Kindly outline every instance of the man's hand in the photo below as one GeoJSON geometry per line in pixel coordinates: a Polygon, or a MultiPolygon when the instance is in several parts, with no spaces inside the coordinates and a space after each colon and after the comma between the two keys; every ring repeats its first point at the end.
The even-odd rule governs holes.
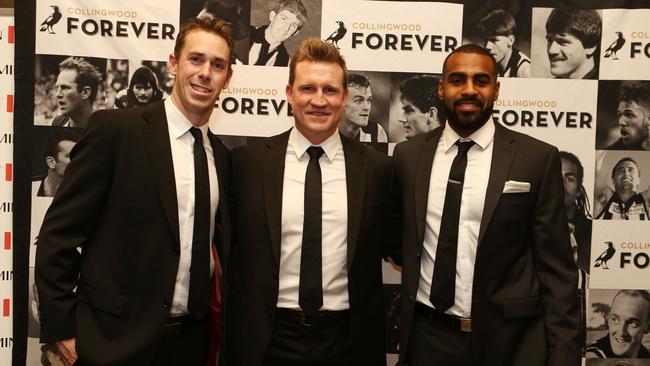
{"type": "Polygon", "coordinates": [[[76,346],[76,338],[72,338],[65,340],[56,342],[57,347],[61,356],[62,356],[65,366],[71,366],[75,363],[77,359],[76,346]]]}

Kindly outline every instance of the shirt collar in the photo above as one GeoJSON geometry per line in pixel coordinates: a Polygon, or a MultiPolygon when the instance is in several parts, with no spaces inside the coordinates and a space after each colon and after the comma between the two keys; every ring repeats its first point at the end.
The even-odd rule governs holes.
{"type": "MultiPolygon", "coordinates": [[[[195,127],[180,111],[176,105],[172,102],[171,97],[165,98],[164,104],[170,135],[175,139],[179,138],[189,131],[190,127],[195,127]]],[[[196,128],[200,129],[204,137],[206,136],[209,129],[209,123],[202,126],[196,128]]]]}
{"type": "Polygon", "coordinates": [[[301,159],[310,146],[320,146],[331,163],[333,162],[342,143],[338,130],[325,141],[318,145],[313,144],[299,132],[297,128],[292,128],[289,138],[289,143],[292,147],[298,159],[301,159]]]}
{"type": "Polygon", "coordinates": [[[441,140],[445,152],[448,152],[454,145],[457,140],[465,141],[472,140],[481,150],[485,150],[492,142],[494,137],[495,128],[493,120],[489,119],[485,124],[472,134],[466,138],[461,137],[449,126],[449,122],[446,120],[445,127],[442,132],[441,140]]]}

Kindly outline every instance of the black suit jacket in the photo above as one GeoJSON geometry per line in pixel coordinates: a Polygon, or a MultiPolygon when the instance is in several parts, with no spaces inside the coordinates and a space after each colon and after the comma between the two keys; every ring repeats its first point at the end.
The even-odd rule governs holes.
{"type": "MultiPolygon", "coordinates": [[[[509,130],[496,123],[492,162],[477,247],[472,298],[472,344],[477,365],[546,365],[569,366],[580,364],[579,335],[580,318],[577,291],[577,270],[571,254],[567,221],[563,201],[563,185],[560,160],[556,148],[526,135],[509,130]],[[502,193],[507,180],[530,183],[530,193],[502,193]]],[[[409,343],[414,304],[420,278],[420,255],[423,245],[430,177],[435,151],[442,132],[442,127],[396,146],[394,153],[397,193],[401,195],[403,219],[403,273],[400,360],[404,362],[409,343]]]]}
{"type": "MultiPolygon", "coordinates": [[[[228,339],[229,366],[235,365],[256,366],[262,363],[272,334],[274,314],[278,297],[281,236],[281,221],[284,166],[289,131],[260,142],[232,150],[233,172],[234,224],[232,269],[233,280],[229,302],[228,320],[230,324],[228,339]]],[[[385,250],[385,239],[386,219],[392,164],[389,157],[341,136],[345,159],[348,206],[347,244],[348,288],[349,293],[351,334],[353,339],[354,365],[385,365],[385,351],[382,288],[381,257],[385,250]]]]}
{"type": "MultiPolygon", "coordinates": [[[[177,197],[168,129],[163,103],[159,102],[145,108],[99,111],[92,115],[88,129],[72,151],[72,158],[62,183],[46,215],[38,237],[36,259],[36,281],[39,292],[42,342],[51,342],[76,337],[78,357],[90,364],[144,365],[149,363],[168,317],[177,271],[180,251],[177,197]]],[[[218,222],[214,240],[226,275],[230,244],[230,218],[228,204],[221,204],[217,217],[218,222]]],[[[215,136],[209,133],[214,153],[219,185],[220,203],[228,202],[229,152],[215,136]]]]}

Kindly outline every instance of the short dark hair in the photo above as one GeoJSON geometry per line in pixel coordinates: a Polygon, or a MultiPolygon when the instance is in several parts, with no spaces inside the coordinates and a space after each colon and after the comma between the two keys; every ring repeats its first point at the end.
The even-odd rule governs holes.
{"type": "Polygon", "coordinates": [[[74,81],[77,85],[77,92],[81,92],[84,87],[90,87],[91,91],[89,98],[90,105],[93,103],[97,95],[99,86],[102,76],[95,66],[82,57],[68,57],[59,64],[59,72],[66,69],[75,70],[76,74],[74,81]]]}
{"type": "Polygon", "coordinates": [[[629,157],[625,157],[621,159],[613,166],[611,174],[611,177],[614,178],[615,172],[617,167],[621,164],[627,161],[634,163],[636,165],[637,169],[639,172],[639,177],[641,174],[638,164],[633,158],[629,157]]]}
{"type": "Polygon", "coordinates": [[[206,17],[204,18],[191,18],[182,26],[176,39],[174,49],[174,56],[178,59],[184,46],[187,35],[193,31],[197,30],[201,30],[212,33],[224,39],[228,45],[229,53],[229,64],[232,63],[233,53],[233,40],[231,28],[224,20],[220,19],[206,17]]]}
{"type": "Polygon", "coordinates": [[[588,9],[577,9],[557,8],[552,11],[547,20],[546,25],[547,34],[569,34],[577,38],[582,44],[584,48],[598,47],[600,42],[601,34],[601,18],[596,10],[588,9]]]}
{"type": "Polygon", "coordinates": [[[400,101],[409,101],[423,113],[427,113],[431,107],[436,108],[438,115],[438,119],[442,125],[446,119],[445,108],[441,107],[437,92],[438,88],[439,79],[431,75],[416,75],[404,81],[400,86],[400,101]]]}
{"type": "Polygon", "coordinates": [[[369,88],[371,83],[368,77],[362,74],[356,73],[349,73],[347,77],[347,84],[348,88],[350,87],[365,88],[369,88]]]}
{"type": "Polygon", "coordinates": [[[578,182],[581,186],[583,181],[584,175],[584,169],[579,159],[573,154],[569,152],[565,151],[560,151],[559,154],[560,159],[568,161],[572,163],[576,166],[577,170],[577,174],[578,182]]]}
{"type": "Polygon", "coordinates": [[[650,82],[646,81],[623,81],[621,84],[619,96],[618,101],[621,102],[633,101],[640,105],[644,108],[650,113],[650,82]]]}
{"type": "Polygon", "coordinates": [[[446,74],[447,62],[451,56],[459,53],[472,54],[477,54],[488,57],[490,59],[493,66],[493,72],[496,78],[498,74],[497,67],[497,63],[494,57],[483,47],[479,45],[470,43],[461,46],[453,50],[445,59],[443,65],[443,72],[442,70],[443,79],[446,74]]]}
{"type": "Polygon", "coordinates": [[[491,11],[481,18],[477,26],[480,33],[485,37],[494,36],[508,36],[516,34],[516,24],[514,19],[511,14],[501,9],[496,9],[491,11]]]}
{"type": "Polygon", "coordinates": [[[73,128],[69,128],[59,128],[55,130],[48,134],[45,140],[43,154],[43,158],[52,157],[56,160],[58,153],[60,150],[59,143],[62,141],[71,141],[76,143],[80,139],[80,134],[73,128]]]}
{"type": "Polygon", "coordinates": [[[575,165],[577,172],[577,176],[576,176],[578,183],[580,192],[580,196],[576,200],[576,204],[580,212],[586,217],[591,217],[591,211],[589,202],[586,190],[583,184],[584,174],[584,170],[583,166],[578,158],[573,154],[569,152],[565,151],[560,151],[559,156],[561,160],[565,160],[575,165]]]}
{"type": "Polygon", "coordinates": [[[292,85],[295,80],[295,73],[296,65],[301,62],[306,61],[329,63],[334,63],[339,65],[343,71],[343,86],[347,91],[347,68],[345,60],[336,47],[332,44],[323,41],[315,37],[304,39],[298,49],[293,55],[290,61],[289,68],[289,85],[292,85]]]}

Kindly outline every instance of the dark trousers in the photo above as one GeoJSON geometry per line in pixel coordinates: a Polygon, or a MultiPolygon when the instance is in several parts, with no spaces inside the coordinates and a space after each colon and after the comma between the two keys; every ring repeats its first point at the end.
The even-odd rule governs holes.
{"type": "MultiPolygon", "coordinates": [[[[173,333],[167,332],[161,339],[156,347],[155,355],[149,364],[152,366],[176,366],[180,365],[187,366],[205,366],[208,355],[208,322],[205,320],[194,322],[173,333]]],[[[75,362],[74,366],[87,366],[91,364],[84,360],[80,359],[75,362]]]]}
{"type": "Polygon", "coordinates": [[[275,319],[272,337],[262,366],[352,366],[352,344],[349,326],[349,320],[344,320],[306,326],[277,312],[275,319]]]}
{"type": "Polygon", "coordinates": [[[469,366],[473,365],[472,358],[471,333],[452,328],[447,325],[438,323],[423,317],[415,311],[414,314],[407,354],[407,366],[469,366]]]}
{"type": "Polygon", "coordinates": [[[204,366],[207,360],[209,347],[208,324],[207,320],[201,320],[184,327],[178,332],[169,334],[165,334],[159,343],[157,351],[151,364],[153,366],[174,366],[178,365],[191,366],[204,366]]]}

